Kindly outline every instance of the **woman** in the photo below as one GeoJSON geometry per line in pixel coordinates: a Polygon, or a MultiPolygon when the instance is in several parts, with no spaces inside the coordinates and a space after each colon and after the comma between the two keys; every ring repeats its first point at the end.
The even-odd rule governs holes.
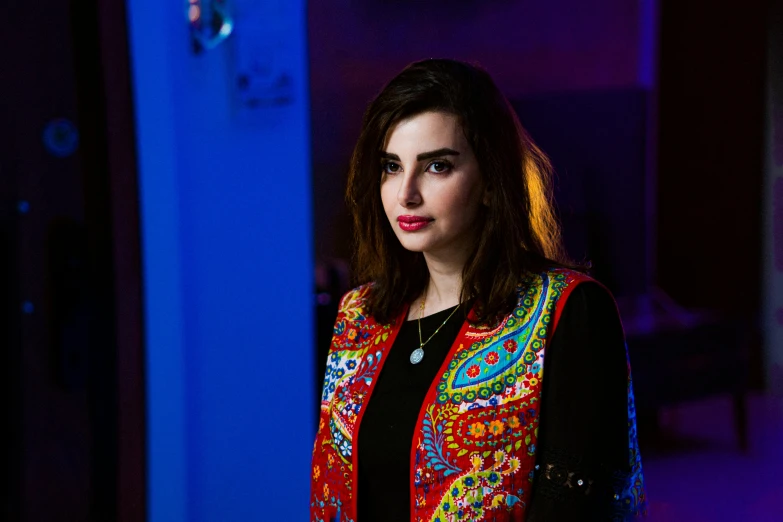
{"type": "Polygon", "coordinates": [[[625,520],[643,513],[645,502],[624,336],[612,295],[566,261],[551,203],[550,168],[547,159],[524,132],[509,105],[484,70],[453,60],[426,60],[409,65],[369,104],[351,163],[347,195],[355,223],[357,244],[356,267],[361,285],[342,297],[327,367],[312,469],[311,519],[315,521],[540,521],[625,520]]]}

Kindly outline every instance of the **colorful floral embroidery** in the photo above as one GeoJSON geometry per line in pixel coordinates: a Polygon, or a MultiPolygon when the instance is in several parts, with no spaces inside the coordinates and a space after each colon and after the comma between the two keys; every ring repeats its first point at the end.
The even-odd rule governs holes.
{"type": "Polygon", "coordinates": [[[504,423],[500,420],[496,420],[489,423],[489,431],[492,435],[496,436],[500,435],[503,431],[504,427],[504,423]]]}
{"type": "Polygon", "coordinates": [[[484,436],[485,432],[485,428],[483,423],[477,422],[470,425],[467,432],[469,435],[475,438],[480,438],[484,436]]]}
{"type": "MultiPolygon", "coordinates": [[[[519,285],[517,308],[497,326],[469,325],[462,337],[458,338],[443,371],[426,398],[417,425],[411,456],[413,488],[411,520],[432,522],[485,521],[497,518],[522,520],[530,497],[536,451],[539,401],[545,349],[557,304],[565,289],[589,278],[568,270],[553,270],[530,277],[519,285]]],[[[356,515],[354,434],[375,381],[401,322],[381,326],[363,313],[363,299],[370,286],[366,284],[349,293],[341,301],[324,382],[319,430],[314,448],[311,520],[354,522],[356,515]]],[[[633,470],[632,479],[617,495],[617,502],[628,514],[642,511],[645,502],[641,466],[636,439],[633,394],[629,372],[629,457],[633,470]]]]}
{"type": "Polygon", "coordinates": [[[497,352],[493,351],[487,354],[484,358],[484,362],[485,362],[489,365],[496,365],[499,360],[499,356],[497,352]]]}

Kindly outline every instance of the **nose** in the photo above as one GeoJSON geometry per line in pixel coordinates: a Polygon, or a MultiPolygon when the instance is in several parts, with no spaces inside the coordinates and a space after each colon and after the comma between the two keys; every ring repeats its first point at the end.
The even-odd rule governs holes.
{"type": "Polygon", "coordinates": [[[398,201],[401,206],[407,208],[415,206],[421,203],[421,194],[419,189],[418,182],[415,172],[409,173],[411,174],[405,173],[401,178],[400,185],[398,189],[398,201]]]}

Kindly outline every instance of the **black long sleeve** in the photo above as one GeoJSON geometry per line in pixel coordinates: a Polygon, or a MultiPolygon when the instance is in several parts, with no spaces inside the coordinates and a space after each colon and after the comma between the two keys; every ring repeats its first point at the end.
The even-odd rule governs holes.
{"type": "Polygon", "coordinates": [[[570,522],[622,520],[622,514],[614,511],[615,484],[622,481],[630,470],[627,389],[627,364],[624,334],[613,298],[602,286],[594,283],[583,283],[576,287],[568,298],[556,329],[546,349],[542,390],[536,473],[527,522],[570,522]]]}
{"type": "MultiPolygon", "coordinates": [[[[629,470],[627,390],[627,369],[624,336],[613,298],[602,286],[592,283],[581,283],[569,296],[558,324],[545,352],[537,456],[538,468],[526,522],[573,522],[613,520],[613,481],[629,470]]],[[[376,521],[386,520],[398,522],[409,518],[410,447],[421,402],[458,332],[461,321],[451,320],[428,345],[421,365],[411,365],[407,357],[418,344],[418,324],[412,321],[404,324],[384,366],[362,422],[358,439],[358,521],[376,521]],[[399,499],[392,504],[387,498],[399,499]]],[[[446,310],[422,320],[422,333],[426,339],[451,312],[446,310]]]]}

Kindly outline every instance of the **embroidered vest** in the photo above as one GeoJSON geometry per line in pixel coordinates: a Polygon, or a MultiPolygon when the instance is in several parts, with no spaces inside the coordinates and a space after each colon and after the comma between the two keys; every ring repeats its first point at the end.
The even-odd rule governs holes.
{"type": "MultiPolygon", "coordinates": [[[[441,522],[498,520],[523,521],[532,491],[545,346],[557,323],[568,294],[578,283],[592,279],[573,271],[557,269],[528,277],[517,289],[517,306],[495,329],[485,328],[465,321],[420,409],[411,449],[410,505],[411,521],[441,522]]],[[[370,285],[364,285],[343,296],[334,330],[322,394],[320,419],[313,454],[311,502],[311,522],[356,522],[356,497],[357,477],[356,448],[361,418],[387,354],[404,320],[404,313],[389,325],[380,324],[365,314],[362,303],[370,285]]],[[[632,471],[615,492],[615,511],[631,516],[642,513],[645,504],[641,462],[637,446],[635,415],[629,365],[628,377],[629,433],[629,463],[632,471]]]]}

